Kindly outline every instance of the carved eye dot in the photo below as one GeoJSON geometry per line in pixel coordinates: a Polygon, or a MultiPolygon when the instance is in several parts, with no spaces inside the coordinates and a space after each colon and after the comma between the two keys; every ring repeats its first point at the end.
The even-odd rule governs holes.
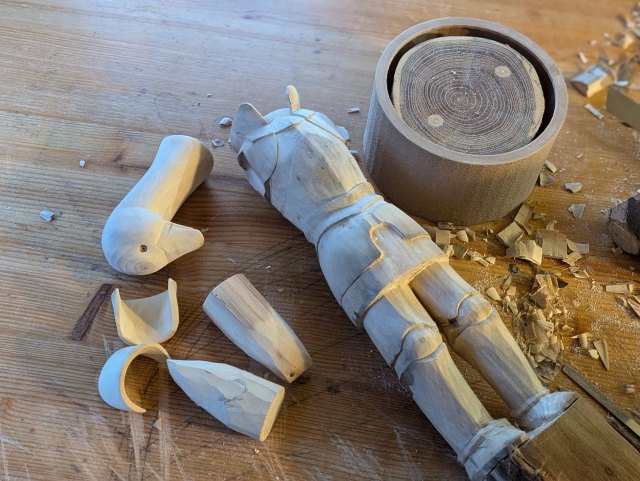
{"type": "Polygon", "coordinates": [[[147,251],[147,246],[145,245],[140,245],[139,250],[143,253],[147,251]]]}

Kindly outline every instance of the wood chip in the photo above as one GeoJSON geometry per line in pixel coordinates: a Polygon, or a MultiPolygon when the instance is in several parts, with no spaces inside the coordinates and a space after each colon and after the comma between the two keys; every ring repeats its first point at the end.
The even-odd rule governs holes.
{"type": "Polygon", "coordinates": [[[472,230],[468,228],[465,228],[468,238],[471,241],[475,241],[476,239],[476,233],[472,230]]]}
{"type": "Polygon", "coordinates": [[[574,204],[568,209],[573,215],[576,219],[580,219],[582,216],[585,208],[585,204],[574,204]]]}
{"type": "Polygon", "coordinates": [[[533,216],[533,220],[544,220],[546,217],[546,213],[534,213],[533,216]]]}
{"type": "Polygon", "coordinates": [[[437,225],[438,229],[445,230],[454,230],[454,224],[450,222],[438,222],[437,225]]]}
{"type": "Polygon", "coordinates": [[[519,258],[533,263],[537,265],[541,264],[543,255],[541,247],[536,244],[534,240],[528,240],[524,242],[516,242],[506,250],[506,258],[519,258]]]}
{"type": "Polygon", "coordinates": [[[86,163],[84,160],[80,160],[79,163],[80,167],[83,168],[85,167],[86,163]]]}
{"type": "Polygon", "coordinates": [[[485,261],[489,263],[490,265],[494,265],[496,261],[496,258],[492,256],[489,256],[485,258],[485,261]]]}
{"type": "Polygon", "coordinates": [[[356,113],[360,112],[360,108],[356,107],[351,108],[347,109],[347,113],[352,114],[352,113],[356,113]]]}
{"type": "Polygon", "coordinates": [[[231,118],[227,117],[224,117],[220,120],[219,125],[222,126],[231,126],[233,121],[231,118]]]}
{"type": "Polygon", "coordinates": [[[617,34],[616,39],[611,43],[614,45],[619,47],[624,50],[625,50],[634,43],[635,39],[633,36],[626,32],[617,34]]]}
{"type": "Polygon", "coordinates": [[[454,249],[452,245],[448,245],[443,249],[445,254],[449,257],[451,257],[454,253],[454,249]]]}
{"type": "Polygon", "coordinates": [[[516,286],[511,286],[508,290],[507,288],[506,294],[511,297],[515,296],[517,292],[517,290],[516,286]]]}
{"type": "Polygon", "coordinates": [[[557,167],[551,162],[549,160],[545,160],[544,165],[553,173],[555,173],[557,171],[557,167]]]}
{"type": "Polygon", "coordinates": [[[555,224],[558,222],[554,220],[546,224],[545,230],[555,230],[555,224]]]}
{"type": "Polygon", "coordinates": [[[599,359],[600,356],[599,355],[598,351],[595,349],[589,349],[588,352],[590,356],[594,359],[599,359]]]}
{"type": "Polygon", "coordinates": [[[574,252],[579,252],[579,253],[584,255],[589,253],[589,244],[582,244],[576,243],[568,239],[566,241],[568,249],[574,252]]]}
{"type": "Polygon", "coordinates": [[[584,270],[580,270],[574,273],[574,277],[584,279],[589,278],[589,274],[584,270]]]}
{"type": "Polygon", "coordinates": [[[554,230],[546,230],[548,229],[540,230],[540,229],[536,231],[536,243],[541,247],[544,256],[557,259],[564,259],[567,255],[567,251],[566,236],[558,231],[554,230]]]}
{"type": "Polygon", "coordinates": [[[604,286],[605,292],[616,293],[628,293],[630,294],[634,292],[634,282],[624,282],[622,283],[617,283],[609,284],[604,286]]]}
{"type": "Polygon", "coordinates": [[[224,145],[225,143],[225,141],[221,139],[215,139],[211,141],[213,146],[215,147],[219,147],[224,145]]]}
{"type": "Polygon", "coordinates": [[[510,274],[501,286],[502,291],[503,290],[508,290],[512,283],[512,278],[510,274]]]}
{"type": "Polygon", "coordinates": [[[590,335],[589,333],[581,333],[576,336],[573,337],[577,337],[579,341],[580,345],[582,349],[587,349],[588,347],[588,339],[590,335]]]}
{"type": "Polygon", "coordinates": [[[54,212],[44,210],[40,212],[40,217],[44,219],[45,221],[49,222],[54,218],[55,214],[54,212]]]}
{"type": "Polygon", "coordinates": [[[158,418],[152,425],[152,427],[158,429],[156,430],[162,431],[162,418],[158,418]]]}
{"type": "Polygon", "coordinates": [[[531,205],[527,203],[523,203],[520,208],[514,219],[516,223],[523,227],[527,224],[532,214],[534,209],[531,205]]]}
{"type": "Polygon", "coordinates": [[[587,97],[590,97],[595,94],[606,88],[614,82],[613,72],[605,64],[596,64],[574,77],[571,81],[572,85],[581,93],[587,97]]]}
{"type": "Polygon", "coordinates": [[[459,243],[455,243],[453,246],[453,256],[462,260],[469,250],[467,247],[459,243]]]}
{"type": "Polygon", "coordinates": [[[606,370],[609,370],[609,361],[608,350],[606,340],[602,339],[600,340],[595,340],[593,343],[601,359],[606,370]]]}
{"type": "Polygon", "coordinates": [[[595,108],[591,105],[590,104],[586,104],[584,107],[591,113],[600,120],[604,119],[604,115],[602,114],[595,108]]]}
{"type": "Polygon", "coordinates": [[[449,231],[445,230],[438,229],[436,230],[435,241],[436,245],[437,245],[442,248],[447,246],[450,245],[450,238],[449,231]]]}
{"type": "Polygon", "coordinates": [[[571,266],[582,257],[580,253],[575,251],[570,254],[562,259],[563,262],[571,266]]]}
{"type": "Polygon", "coordinates": [[[529,224],[528,224],[523,227],[528,235],[532,235],[534,230],[532,226],[529,224]]]}
{"type": "Polygon", "coordinates": [[[485,293],[491,298],[496,301],[500,301],[502,300],[499,294],[494,287],[490,287],[486,289],[485,293]]]}
{"type": "Polygon", "coordinates": [[[477,258],[473,259],[480,264],[485,267],[487,267],[491,264],[481,257],[477,257],[477,258]]]}
{"type": "Polygon", "coordinates": [[[512,301],[509,301],[507,305],[514,315],[517,315],[519,311],[518,307],[516,302],[512,301]]]}
{"type": "Polygon", "coordinates": [[[469,240],[469,239],[465,230],[461,230],[456,233],[456,237],[459,238],[457,239],[463,242],[468,242],[469,240]]]}
{"type": "Polygon", "coordinates": [[[625,393],[628,394],[634,394],[635,392],[635,386],[632,384],[627,384],[625,388],[625,393]]]}
{"type": "Polygon", "coordinates": [[[579,52],[577,53],[578,57],[583,64],[587,64],[589,62],[587,58],[582,52],[579,52]]]}
{"type": "Polygon", "coordinates": [[[539,182],[541,187],[545,187],[550,185],[554,183],[556,179],[552,176],[544,172],[539,174],[539,182]]]}
{"type": "Polygon", "coordinates": [[[495,236],[506,246],[509,247],[511,246],[521,239],[524,234],[524,232],[515,222],[513,222],[495,236]]]}
{"type": "Polygon", "coordinates": [[[617,247],[611,248],[611,252],[615,255],[617,255],[622,254],[623,250],[618,246],[617,247]]]}
{"type": "Polygon", "coordinates": [[[582,189],[583,185],[582,184],[577,182],[572,182],[574,183],[565,183],[565,188],[573,193],[577,193],[578,192],[582,189]]]}
{"type": "Polygon", "coordinates": [[[625,300],[630,307],[631,307],[638,317],[640,317],[640,303],[630,299],[626,300],[625,300]]]}

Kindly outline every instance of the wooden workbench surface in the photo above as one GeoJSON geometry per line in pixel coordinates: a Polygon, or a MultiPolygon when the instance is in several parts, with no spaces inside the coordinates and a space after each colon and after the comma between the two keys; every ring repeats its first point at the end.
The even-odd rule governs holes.
{"type": "MultiPolygon", "coordinates": [[[[364,332],[357,331],[334,299],[320,271],[313,245],[248,185],[229,145],[213,149],[210,140],[230,135],[218,122],[247,100],[264,113],[286,106],[285,85],[297,86],[304,107],[323,112],[351,133],[350,149],[361,150],[375,67],[381,51],[397,34],[418,23],[443,16],[468,16],[499,22],[526,35],[548,52],[568,80],[582,69],[577,50],[595,60],[607,33],[622,31],[617,15],[627,13],[633,2],[591,0],[497,1],[299,1],[175,2],[22,0],[0,4],[0,476],[7,480],[275,479],[286,480],[467,479],[452,451],[409,397],[364,332]],[[206,316],[201,305],[213,286],[235,273],[244,273],[297,333],[314,360],[314,367],[286,390],[285,402],[269,438],[263,444],[230,431],[191,401],[152,361],[137,360],[127,381],[132,396],[149,409],[145,414],[124,413],[108,407],[98,395],[97,379],[108,355],[123,346],[117,335],[110,301],[106,300],[82,341],[69,340],[75,325],[103,282],[120,287],[123,298],[145,297],[166,290],[168,276],[177,281],[181,325],[166,347],[173,358],[225,362],[280,382],[231,343],[206,316]],[[100,234],[110,212],[149,167],[162,138],[173,133],[194,136],[212,148],[216,167],[177,214],[176,222],[204,230],[204,247],[151,276],[133,277],[114,272],[101,253],[100,234]],[[57,214],[51,223],[38,217],[44,208],[57,214]],[[160,416],[165,420],[162,432],[151,426],[160,416]],[[346,114],[349,107],[360,107],[361,113],[346,114]]],[[[555,185],[535,189],[529,200],[575,242],[590,242],[592,252],[584,263],[594,282],[561,276],[571,284],[563,290],[571,326],[608,340],[612,369],[567,347],[564,357],[624,409],[640,409],[636,396],[624,394],[624,385],[638,381],[639,320],[600,287],[602,283],[637,279],[640,263],[626,254],[613,256],[600,212],[639,189],[639,142],[636,131],[619,123],[609,114],[600,122],[582,107],[587,100],[569,86],[569,109],[565,124],[549,159],[562,170],[555,185]],[[573,203],[586,203],[584,218],[576,221],[566,209],[573,203]],[[585,184],[582,193],[568,194],[562,184],[574,181],[585,184]]],[[[479,286],[497,285],[505,275],[508,261],[502,257],[488,270],[470,261],[451,261],[467,280],[479,286]]],[[[467,364],[456,357],[456,362],[493,417],[509,417],[507,407],[467,364]]],[[[493,239],[471,243],[477,251],[503,257],[504,249],[493,239]]],[[[516,281],[522,292],[530,286],[533,270],[521,263],[523,273],[516,281]]],[[[581,391],[563,373],[552,386],[581,391]]],[[[553,272],[563,269],[557,261],[545,261],[544,267],[553,272]]],[[[511,217],[492,223],[496,230],[507,224],[511,217]]]]}

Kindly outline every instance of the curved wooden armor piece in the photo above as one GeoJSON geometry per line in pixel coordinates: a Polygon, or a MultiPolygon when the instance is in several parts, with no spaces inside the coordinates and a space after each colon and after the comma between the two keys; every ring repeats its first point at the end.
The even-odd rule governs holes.
{"type": "Polygon", "coordinates": [[[322,270],[334,295],[356,326],[365,328],[386,360],[395,370],[422,410],[456,451],[472,479],[480,479],[511,446],[522,442],[527,436],[504,420],[492,420],[453,363],[437,329],[445,333],[453,349],[474,366],[507,403],[521,426],[533,429],[552,417],[549,405],[559,413],[574,400],[574,393],[549,393],[540,383],[510,334],[491,305],[448,265],[448,258],[432,241],[426,231],[402,211],[384,201],[366,180],[332,122],[322,114],[301,108],[295,88],[288,86],[289,108],[275,111],[263,117],[249,104],[242,104],[234,117],[230,140],[249,182],[288,219],[303,231],[308,240],[316,245],[322,270]]]}
{"type": "Polygon", "coordinates": [[[153,163],[145,174],[114,210],[107,221],[102,234],[102,245],[105,256],[110,265],[120,272],[133,275],[152,274],[179,257],[195,250],[203,245],[204,237],[199,230],[183,226],[170,222],[179,208],[190,194],[206,179],[213,167],[213,157],[207,148],[196,139],[187,136],[175,135],[163,139],[153,163]]]}

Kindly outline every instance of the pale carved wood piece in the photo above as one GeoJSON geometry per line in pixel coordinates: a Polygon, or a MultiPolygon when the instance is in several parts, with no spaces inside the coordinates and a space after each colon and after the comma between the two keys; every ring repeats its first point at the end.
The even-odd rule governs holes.
{"type": "Polygon", "coordinates": [[[202,361],[167,360],[170,375],[179,387],[198,405],[229,428],[263,442],[267,438],[278,415],[285,393],[284,388],[274,383],[229,365],[202,361]]]}
{"type": "MultiPolygon", "coordinates": [[[[251,104],[242,104],[234,118],[231,131],[231,142],[249,183],[316,245],[321,267],[332,292],[355,326],[365,328],[386,360],[396,371],[416,402],[456,451],[472,479],[480,479],[500,454],[524,434],[504,421],[487,419],[484,409],[459,373],[435,329],[433,319],[455,351],[475,367],[507,403],[517,419],[531,429],[544,421],[529,413],[546,396],[557,397],[544,388],[497,313],[486,300],[448,265],[448,258],[414,220],[376,194],[361,172],[332,123],[326,116],[297,106],[300,99],[293,88],[288,87],[290,108],[278,110],[262,117],[251,104]],[[485,422],[488,430],[478,429],[485,422]]],[[[451,234],[447,232],[441,243],[449,245],[451,234]]]]}
{"type": "Polygon", "coordinates": [[[145,342],[160,343],[165,342],[173,336],[178,328],[179,314],[177,299],[177,283],[169,278],[167,291],[148,298],[125,300],[121,299],[119,288],[114,291],[111,298],[117,327],[118,335],[123,342],[129,345],[137,345],[145,342]]]}
{"type": "Polygon", "coordinates": [[[595,64],[573,78],[571,82],[578,91],[587,97],[590,97],[600,91],[611,85],[615,81],[614,74],[609,67],[603,64],[595,64]]]}
{"type": "Polygon", "coordinates": [[[291,382],[312,366],[312,360],[307,351],[288,324],[284,321],[268,302],[254,287],[244,275],[238,274],[226,280],[213,289],[203,304],[204,310],[216,325],[239,347],[248,355],[268,368],[284,381],[291,382]]]}
{"type": "Polygon", "coordinates": [[[102,245],[105,256],[110,265],[120,272],[133,275],[143,275],[155,272],[174,260],[201,247],[205,239],[199,230],[172,223],[171,219],[190,194],[206,179],[213,167],[213,158],[208,149],[196,139],[180,135],[175,135],[164,138],[150,168],[140,180],[111,213],[102,233],[102,245]]]}
{"type": "Polygon", "coordinates": [[[143,355],[161,363],[171,358],[166,350],[158,344],[154,343],[144,343],[139,345],[126,347],[115,352],[107,361],[103,367],[98,380],[98,387],[100,395],[106,403],[115,408],[127,411],[142,413],[146,412],[146,410],[132,402],[127,393],[125,387],[125,378],[130,364],[137,357],[143,355]]]}

